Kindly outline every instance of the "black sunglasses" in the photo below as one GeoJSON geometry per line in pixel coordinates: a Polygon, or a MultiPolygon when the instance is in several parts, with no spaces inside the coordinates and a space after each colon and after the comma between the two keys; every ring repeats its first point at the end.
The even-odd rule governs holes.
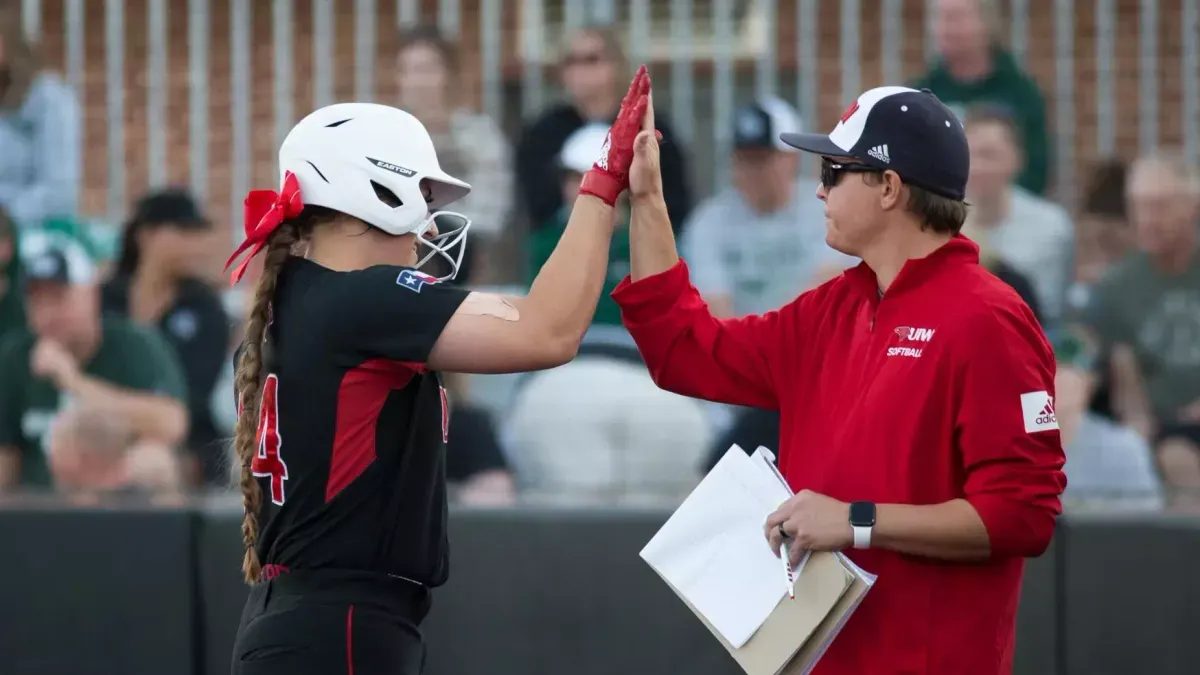
{"type": "Polygon", "coordinates": [[[607,56],[602,52],[595,51],[591,52],[585,52],[569,53],[562,58],[562,66],[567,67],[578,65],[595,65],[604,62],[607,56]]]}
{"type": "Polygon", "coordinates": [[[828,189],[837,186],[842,176],[849,173],[883,173],[882,169],[859,163],[839,163],[827,157],[822,157],[820,178],[823,185],[828,189]]]}

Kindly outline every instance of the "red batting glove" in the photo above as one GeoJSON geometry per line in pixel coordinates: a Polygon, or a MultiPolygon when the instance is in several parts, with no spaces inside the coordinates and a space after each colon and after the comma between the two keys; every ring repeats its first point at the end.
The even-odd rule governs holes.
{"type": "Polygon", "coordinates": [[[583,178],[579,192],[597,197],[611,206],[615,204],[620,194],[629,187],[629,170],[634,157],[633,144],[641,128],[646,113],[651,86],[650,78],[646,66],[642,65],[637,72],[622,102],[616,119],[610,128],[601,151],[601,156],[583,178]]]}

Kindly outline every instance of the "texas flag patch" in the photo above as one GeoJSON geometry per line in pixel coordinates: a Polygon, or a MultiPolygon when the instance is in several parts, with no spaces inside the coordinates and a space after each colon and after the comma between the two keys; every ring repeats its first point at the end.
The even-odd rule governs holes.
{"type": "Polygon", "coordinates": [[[401,271],[396,280],[397,284],[409,290],[419,293],[424,286],[428,284],[435,284],[439,281],[437,278],[419,271],[406,269],[401,271]]]}

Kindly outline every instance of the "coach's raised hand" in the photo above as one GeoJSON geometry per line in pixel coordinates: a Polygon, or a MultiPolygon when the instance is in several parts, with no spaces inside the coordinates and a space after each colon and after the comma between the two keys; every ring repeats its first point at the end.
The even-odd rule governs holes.
{"type": "Polygon", "coordinates": [[[662,188],[659,147],[662,136],[656,129],[652,94],[648,91],[639,131],[634,141],[633,158],[630,170],[631,213],[630,234],[631,276],[634,282],[666,271],[678,264],[679,258],[662,188]]]}
{"type": "Polygon", "coordinates": [[[655,197],[662,199],[662,186],[659,143],[663,135],[655,129],[655,118],[652,93],[648,93],[639,131],[633,143],[634,156],[630,171],[630,189],[634,198],[655,197]]]}
{"type": "Polygon", "coordinates": [[[647,68],[643,64],[636,73],[622,102],[616,119],[610,128],[599,157],[593,167],[583,178],[579,194],[591,195],[612,206],[623,191],[629,188],[630,168],[634,160],[634,142],[640,132],[649,103],[650,80],[647,68]]]}

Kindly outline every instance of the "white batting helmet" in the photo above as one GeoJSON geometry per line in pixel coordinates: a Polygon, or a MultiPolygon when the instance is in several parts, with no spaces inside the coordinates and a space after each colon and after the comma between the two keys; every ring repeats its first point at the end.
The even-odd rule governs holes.
{"type": "Polygon", "coordinates": [[[370,103],[340,103],[319,108],[298,122],[286,137],[279,151],[280,182],[289,170],[297,177],[303,202],[351,215],[391,235],[416,234],[421,243],[433,250],[419,260],[418,267],[439,254],[453,266],[447,279],[456,275],[465,249],[465,237],[471,222],[461,214],[438,210],[470,193],[470,185],[442,171],[432,140],[422,123],[411,114],[389,106],[370,103]],[[437,219],[439,234],[433,238],[424,237],[437,219]],[[448,251],[461,242],[457,255],[452,257],[448,251]],[[422,190],[423,183],[429,190],[428,200],[422,190]]]}

